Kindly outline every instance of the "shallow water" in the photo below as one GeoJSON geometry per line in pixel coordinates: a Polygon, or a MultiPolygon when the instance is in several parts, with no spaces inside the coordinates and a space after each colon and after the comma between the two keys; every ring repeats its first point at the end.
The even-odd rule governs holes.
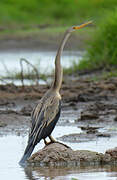
{"type": "MultiPolygon", "coordinates": [[[[12,74],[21,71],[20,59],[22,58],[26,59],[38,69],[40,73],[45,73],[43,74],[51,73],[54,68],[54,61],[56,54],[56,52],[54,51],[43,51],[39,52],[35,51],[5,51],[1,52],[0,53],[0,76],[4,76],[12,74]]],[[[71,66],[73,62],[77,62],[81,59],[83,52],[79,51],[65,51],[62,53],[62,57],[61,60],[62,66],[67,68],[71,66]]],[[[21,80],[11,79],[5,79],[5,81],[0,81],[0,84],[13,83],[16,85],[22,85],[22,84],[21,80]]],[[[28,68],[31,66],[28,66],[24,61],[23,63],[23,68],[24,72],[28,72],[28,68]]],[[[30,80],[25,79],[24,82],[25,85],[30,85],[34,83],[30,80]]],[[[39,79],[39,84],[45,84],[45,81],[39,79]]]]}
{"type": "MultiPolygon", "coordinates": [[[[93,179],[98,180],[98,179],[103,180],[113,180],[117,179],[117,168],[109,166],[105,167],[86,167],[76,168],[78,167],[70,168],[34,168],[28,167],[24,169],[24,168],[20,167],[18,163],[24,151],[27,141],[27,136],[22,136],[10,135],[6,136],[2,135],[4,136],[0,136],[0,179],[7,180],[7,179],[28,180],[35,180],[39,179],[43,180],[47,179],[48,180],[52,179],[55,180],[71,180],[72,178],[76,178],[80,180],[85,180],[83,179],[89,180],[93,179]]],[[[95,141],[86,142],[80,143],[68,143],[66,144],[72,147],[70,148],[77,149],[84,149],[96,151],[100,152],[104,152],[111,147],[111,148],[116,146],[116,137],[111,137],[113,138],[99,138],[95,141]]],[[[79,133],[81,132],[81,129],[74,126],[56,126],[54,131],[53,132],[53,136],[56,138],[63,136],[64,134],[79,133]]],[[[34,151],[34,152],[43,147],[44,145],[42,140],[37,146],[34,151]]]]}
{"type": "MultiPolygon", "coordinates": [[[[54,67],[54,61],[56,54],[56,52],[54,51],[45,52],[29,51],[16,51],[12,52],[0,52],[0,75],[4,75],[6,72],[6,70],[11,71],[19,71],[21,70],[20,63],[19,63],[21,58],[25,58],[26,59],[31,63],[34,65],[38,65],[39,72],[43,73],[47,73],[51,72],[54,67]]],[[[78,62],[79,59],[81,59],[82,53],[83,52],[77,51],[64,51],[62,55],[61,62],[63,67],[70,67],[72,65],[73,61],[78,62]]],[[[27,66],[24,62],[24,71],[27,67],[27,66]]]]}

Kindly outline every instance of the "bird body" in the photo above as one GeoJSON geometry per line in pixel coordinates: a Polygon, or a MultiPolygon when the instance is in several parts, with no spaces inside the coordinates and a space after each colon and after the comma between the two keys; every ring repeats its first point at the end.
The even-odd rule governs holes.
{"type": "Polygon", "coordinates": [[[32,113],[32,125],[30,135],[30,137],[34,137],[33,142],[33,143],[35,146],[37,142],[38,144],[37,139],[38,139],[38,142],[41,139],[45,139],[46,137],[50,135],[54,127],[53,127],[54,125],[52,125],[50,128],[50,124],[53,124],[51,123],[56,124],[56,123],[58,119],[58,113],[60,117],[61,101],[60,95],[59,97],[58,94],[59,93],[48,91],[45,95],[40,101],[37,105],[33,112],[32,113]],[[38,136],[41,138],[37,138],[38,136]]]}
{"type": "Polygon", "coordinates": [[[21,165],[25,163],[25,162],[30,156],[35,146],[39,143],[41,139],[44,139],[45,144],[47,144],[46,137],[49,137],[51,143],[56,141],[52,138],[51,134],[60,116],[61,106],[61,97],[59,91],[61,87],[62,81],[63,72],[60,60],[63,49],[65,44],[71,33],[72,32],[85,26],[91,23],[92,22],[88,22],[79,26],[75,26],[71,27],[66,31],[58,49],[57,54],[55,60],[55,71],[54,80],[51,87],[45,94],[34,109],[32,113],[31,120],[31,129],[29,134],[28,143],[23,156],[19,163],[21,164],[21,165]]]}
{"type": "Polygon", "coordinates": [[[51,135],[52,132],[60,116],[61,108],[61,97],[59,93],[48,90],[44,97],[42,98],[34,109],[31,116],[31,121],[32,119],[31,126],[31,130],[29,134],[28,143],[27,147],[26,148],[23,156],[21,160],[20,159],[20,164],[24,164],[24,163],[30,156],[35,146],[39,143],[41,139],[44,139],[50,135],[51,135]]]}

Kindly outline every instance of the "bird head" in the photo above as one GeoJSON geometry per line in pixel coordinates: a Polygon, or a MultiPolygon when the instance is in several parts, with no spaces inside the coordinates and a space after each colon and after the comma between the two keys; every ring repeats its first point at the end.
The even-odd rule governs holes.
{"type": "Polygon", "coordinates": [[[89,21],[87,22],[77,26],[73,26],[68,29],[69,34],[70,33],[76,30],[78,30],[82,28],[91,24],[92,24],[92,21],[89,21]]]}

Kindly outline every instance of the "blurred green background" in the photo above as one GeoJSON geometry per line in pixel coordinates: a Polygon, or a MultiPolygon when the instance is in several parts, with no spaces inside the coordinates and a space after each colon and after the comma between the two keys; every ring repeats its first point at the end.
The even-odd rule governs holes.
{"type": "Polygon", "coordinates": [[[4,26],[2,27],[7,28],[15,27],[15,28],[23,26],[36,25],[47,25],[45,24],[52,25],[69,25],[74,24],[91,19],[98,21],[104,18],[108,12],[108,11],[113,10],[114,10],[117,5],[117,0],[0,0],[0,26],[4,26]]]}
{"type": "Polygon", "coordinates": [[[117,67],[117,0],[0,0],[0,38],[13,33],[14,32],[16,36],[20,36],[24,37],[28,34],[34,35],[35,33],[43,31],[43,32],[48,33],[53,36],[58,32],[64,32],[66,27],[84,22],[89,20],[93,20],[94,24],[94,28],[87,28],[87,31],[80,30],[82,31],[79,34],[85,39],[91,39],[87,42],[88,46],[87,52],[80,63],[79,65],[74,64],[74,69],[78,69],[82,70],[87,69],[89,70],[110,67],[117,67]]]}

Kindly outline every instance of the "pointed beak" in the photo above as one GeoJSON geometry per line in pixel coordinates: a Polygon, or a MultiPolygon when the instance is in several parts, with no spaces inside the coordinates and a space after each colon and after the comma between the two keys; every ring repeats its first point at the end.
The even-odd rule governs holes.
{"type": "Polygon", "coordinates": [[[88,21],[88,22],[82,24],[78,26],[74,26],[73,29],[80,29],[90,24],[92,24],[92,21],[88,21]]]}

